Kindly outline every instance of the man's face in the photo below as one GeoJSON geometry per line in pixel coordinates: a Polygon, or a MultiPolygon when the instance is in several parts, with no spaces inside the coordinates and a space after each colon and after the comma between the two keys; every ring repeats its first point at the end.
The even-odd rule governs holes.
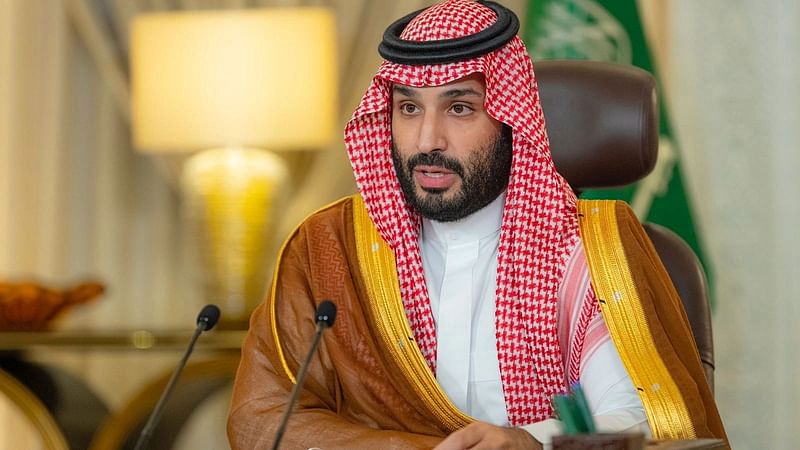
{"type": "Polygon", "coordinates": [[[482,75],[476,74],[442,86],[417,88],[397,84],[393,86],[392,105],[392,155],[396,173],[407,200],[424,217],[439,221],[454,221],[466,217],[491,203],[505,188],[508,182],[512,156],[512,144],[511,129],[489,116],[484,108],[485,86],[482,75]]]}

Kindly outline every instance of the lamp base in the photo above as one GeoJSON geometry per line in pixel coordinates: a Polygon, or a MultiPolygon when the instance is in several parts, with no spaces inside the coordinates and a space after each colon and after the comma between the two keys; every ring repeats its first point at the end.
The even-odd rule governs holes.
{"type": "Polygon", "coordinates": [[[249,148],[222,148],[208,150],[195,154],[187,160],[181,181],[184,200],[184,216],[194,235],[201,267],[200,274],[205,293],[205,301],[217,304],[222,310],[220,327],[246,326],[250,313],[262,299],[267,285],[267,272],[272,254],[273,215],[277,204],[282,202],[282,190],[288,177],[284,162],[277,156],[267,151],[249,148]]]}

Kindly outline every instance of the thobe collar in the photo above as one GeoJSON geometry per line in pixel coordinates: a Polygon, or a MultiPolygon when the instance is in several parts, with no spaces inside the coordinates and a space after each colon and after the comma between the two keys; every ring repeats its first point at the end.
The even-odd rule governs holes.
{"type": "Polygon", "coordinates": [[[423,230],[423,239],[435,241],[447,245],[479,240],[498,234],[500,230],[507,191],[503,191],[500,195],[487,206],[460,220],[449,222],[442,222],[424,218],[422,222],[423,230]]]}

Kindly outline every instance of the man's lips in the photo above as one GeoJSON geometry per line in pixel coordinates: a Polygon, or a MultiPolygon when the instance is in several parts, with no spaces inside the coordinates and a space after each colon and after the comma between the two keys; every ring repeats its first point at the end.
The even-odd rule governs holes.
{"type": "Polygon", "coordinates": [[[415,182],[423,189],[447,189],[453,185],[458,180],[459,176],[454,172],[440,166],[416,165],[413,170],[415,182]]]}

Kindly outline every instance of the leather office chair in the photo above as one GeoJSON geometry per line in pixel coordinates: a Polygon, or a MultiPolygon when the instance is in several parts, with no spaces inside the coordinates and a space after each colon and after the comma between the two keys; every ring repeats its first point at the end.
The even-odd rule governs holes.
{"type": "MultiPolygon", "coordinates": [[[[655,79],[648,73],[635,67],[589,61],[540,61],[534,65],[554,161],[557,168],[577,193],[592,188],[605,188],[623,186],[639,180],[651,172],[655,165],[658,148],[658,109],[655,79]]],[[[663,262],[684,305],[709,384],[713,392],[714,357],[711,319],[705,275],[698,259],[689,246],[676,234],[661,226],[645,223],[644,227],[663,262]]]]}

